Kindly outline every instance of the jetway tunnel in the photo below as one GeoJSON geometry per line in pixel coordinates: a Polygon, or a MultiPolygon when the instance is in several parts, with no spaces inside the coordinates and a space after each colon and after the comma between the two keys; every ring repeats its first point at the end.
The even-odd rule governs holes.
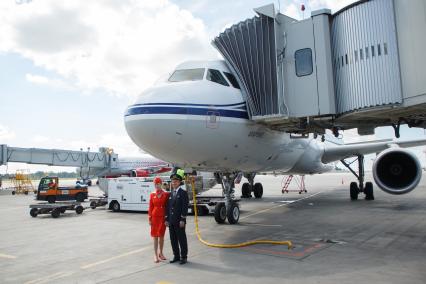
{"type": "Polygon", "coordinates": [[[424,50],[426,43],[426,1],[414,0],[408,3],[402,0],[371,0],[356,2],[333,14],[327,9],[313,11],[310,18],[299,21],[277,12],[272,4],[255,9],[257,16],[233,25],[215,38],[212,43],[222,55],[232,71],[239,79],[247,105],[250,119],[266,124],[272,128],[294,133],[323,132],[327,129],[344,129],[357,128],[360,134],[371,134],[377,126],[399,125],[405,123],[411,126],[425,127],[426,115],[426,54],[424,50]]]}
{"type": "Polygon", "coordinates": [[[94,169],[99,174],[118,168],[118,156],[112,149],[104,147],[100,147],[99,152],[79,151],[52,149],[32,148],[9,147],[3,144],[0,147],[0,166],[5,165],[10,162],[26,163],[31,164],[40,164],[54,166],[77,167],[83,169],[94,169]]]}

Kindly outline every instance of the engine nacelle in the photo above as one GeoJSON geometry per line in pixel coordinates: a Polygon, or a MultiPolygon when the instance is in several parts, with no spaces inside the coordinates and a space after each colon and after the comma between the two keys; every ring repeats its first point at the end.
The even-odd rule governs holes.
{"type": "Polygon", "coordinates": [[[412,153],[406,150],[399,148],[390,148],[380,153],[377,157],[373,165],[373,176],[376,183],[382,190],[388,193],[397,195],[401,194],[405,194],[413,190],[419,184],[422,174],[422,170],[418,158],[412,153]]]}

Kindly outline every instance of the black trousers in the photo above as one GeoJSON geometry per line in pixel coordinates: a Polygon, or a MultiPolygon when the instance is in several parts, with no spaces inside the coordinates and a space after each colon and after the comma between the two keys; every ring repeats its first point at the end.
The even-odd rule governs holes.
{"type": "Polygon", "coordinates": [[[186,235],[185,228],[180,228],[178,223],[174,224],[173,223],[169,224],[169,229],[170,237],[173,253],[175,258],[187,258],[188,250],[187,239],[186,235]]]}

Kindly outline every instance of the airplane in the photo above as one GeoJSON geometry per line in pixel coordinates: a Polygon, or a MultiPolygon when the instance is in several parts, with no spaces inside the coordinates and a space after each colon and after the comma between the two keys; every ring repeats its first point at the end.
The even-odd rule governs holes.
{"type": "Polygon", "coordinates": [[[179,64],[169,78],[159,82],[142,93],[133,104],[127,108],[124,118],[126,131],[135,144],[148,153],[170,163],[174,166],[193,170],[214,172],[218,182],[222,184],[226,204],[220,203],[215,207],[215,218],[218,223],[224,223],[227,219],[230,224],[238,223],[239,216],[239,207],[232,197],[235,179],[241,171],[249,182],[242,185],[242,196],[249,197],[252,191],[257,199],[263,196],[263,184],[253,182],[257,173],[266,173],[297,174],[302,175],[323,173],[333,169],[332,162],[342,161],[359,180],[350,184],[350,198],[355,201],[362,191],[368,201],[374,199],[372,182],[364,182],[364,154],[378,153],[373,166],[373,178],[378,187],[390,194],[405,194],[413,190],[421,180],[422,170],[418,158],[411,152],[403,148],[426,144],[426,139],[403,141],[384,140],[349,144],[338,144],[329,139],[322,139],[312,134],[307,137],[274,130],[249,119],[245,102],[238,81],[227,66],[224,60],[214,61],[192,61],[179,64]],[[358,157],[358,172],[354,171],[344,160],[350,157],[358,157]]]}
{"type": "Polygon", "coordinates": [[[132,157],[119,159],[119,168],[109,172],[104,176],[107,177],[129,176],[133,177],[146,177],[158,174],[169,172],[173,169],[172,168],[169,163],[163,161],[158,159],[151,156],[146,156],[138,158],[132,157]]]}
{"type": "Polygon", "coordinates": [[[149,155],[145,155],[141,157],[126,157],[118,159],[118,167],[113,169],[108,169],[86,168],[84,167],[79,169],[78,172],[79,176],[84,180],[90,181],[90,177],[98,177],[110,178],[123,176],[134,177],[147,177],[172,171],[172,166],[168,163],[153,157],[149,155]]]}

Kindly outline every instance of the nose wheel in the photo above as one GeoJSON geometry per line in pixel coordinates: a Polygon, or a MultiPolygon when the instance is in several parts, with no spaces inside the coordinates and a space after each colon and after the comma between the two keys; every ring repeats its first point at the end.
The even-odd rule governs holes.
{"type": "Polygon", "coordinates": [[[217,203],[215,207],[214,213],[215,219],[218,224],[224,224],[227,218],[229,224],[237,224],[239,220],[240,214],[240,210],[239,205],[234,199],[234,174],[219,174],[222,182],[223,193],[225,201],[217,203]]]}

